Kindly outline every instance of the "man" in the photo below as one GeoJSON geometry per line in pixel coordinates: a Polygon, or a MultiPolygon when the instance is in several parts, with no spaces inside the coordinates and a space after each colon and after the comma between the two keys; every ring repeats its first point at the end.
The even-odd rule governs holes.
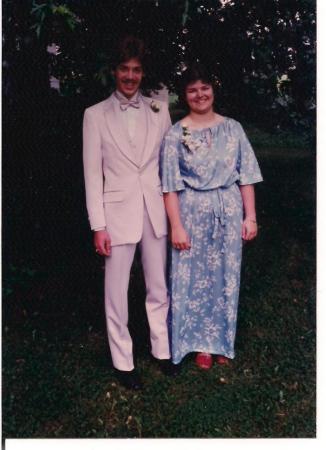
{"type": "Polygon", "coordinates": [[[130,273],[137,243],[140,247],[146,287],[146,310],[150,328],[151,350],[152,354],[165,374],[176,375],[176,367],[171,363],[167,327],[168,300],[165,276],[167,223],[159,175],[159,149],[163,136],[171,124],[167,104],[142,96],[139,90],[144,74],[143,68],[144,46],[141,40],[128,36],[121,42],[114,71],[116,90],[108,99],[86,109],[84,117],[83,138],[83,153],[87,208],[91,227],[94,232],[94,244],[96,252],[105,257],[105,307],[109,344],[113,363],[120,381],[126,388],[141,389],[141,381],[134,367],[132,349],[132,342],[128,328],[128,300],[127,296],[130,273]]]}

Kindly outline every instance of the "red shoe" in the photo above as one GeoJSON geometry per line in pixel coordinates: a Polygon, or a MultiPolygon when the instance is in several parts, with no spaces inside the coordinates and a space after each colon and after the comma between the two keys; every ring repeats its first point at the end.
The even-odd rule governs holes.
{"type": "Polygon", "coordinates": [[[209,370],[212,366],[213,361],[212,356],[211,354],[207,353],[197,353],[195,361],[197,366],[202,369],[207,370],[209,370]]]}
{"type": "Polygon", "coordinates": [[[223,365],[227,366],[230,365],[230,362],[229,358],[226,357],[221,355],[218,355],[216,358],[217,362],[219,365],[223,365]]]}

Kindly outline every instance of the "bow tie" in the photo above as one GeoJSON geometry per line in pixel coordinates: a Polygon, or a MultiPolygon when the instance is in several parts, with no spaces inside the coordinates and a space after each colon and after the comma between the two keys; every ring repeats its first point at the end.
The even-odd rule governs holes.
{"type": "Polygon", "coordinates": [[[127,101],[128,100],[124,101],[125,100],[121,101],[120,102],[120,108],[123,112],[124,111],[128,109],[128,107],[132,107],[138,109],[139,109],[140,105],[140,104],[139,100],[135,100],[127,101]]]}
{"type": "Polygon", "coordinates": [[[133,107],[134,108],[139,109],[140,106],[139,97],[135,98],[137,99],[129,100],[127,99],[118,95],[116,95],[116,97],[119,101],[120,105],[120,109],[123,111],[126,111],[129,107],[133,107]]]}

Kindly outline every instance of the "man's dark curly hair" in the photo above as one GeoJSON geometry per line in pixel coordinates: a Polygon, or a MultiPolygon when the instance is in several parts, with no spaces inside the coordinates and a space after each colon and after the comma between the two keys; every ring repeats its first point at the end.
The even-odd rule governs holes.
{"type": "Polygon", "coordinates": [[[120,64],[129,60],[133,58],[137,58],[141,62],[142,66],[145,64],[146,52],[145,44],[143,40],[134,36],[130,35],[125,35],[119,42],[114,53],[112,62],[112,66],[114,69],[120,64]]]}

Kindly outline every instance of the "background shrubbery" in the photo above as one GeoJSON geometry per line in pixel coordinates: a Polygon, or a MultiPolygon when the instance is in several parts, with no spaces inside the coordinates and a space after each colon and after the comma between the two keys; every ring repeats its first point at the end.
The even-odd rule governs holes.
{"type": "Polygon", "coordinates": [[[113,81],[109,68],[113,47],[120,36],[127,32],[135,33],[147,40],[149,49],[145,88],[150,89],[157,88],[162,81],[173,92],[182,68],[190,59],[199,59],[211,69],[220,83],[220,92],[217,100],[219,112],[246,123],[253,124],[281,139],[289,130],[297,135],[302,144],[314,144],[315,102],[315,2],[311,0],[244,0],[224,2],[208,1],[143,0],[133,1],[102,0],[26,1],[4,0],[3,5],[3,56],[4,108],[3,138],[5,144],[3,153],[4,175],[4,252],[15,266],[28,257],[29,265],[44,265],[56,257],[66,262],[70,252],[78,251],[79,243],[85,241],[88,226],[85,215],[81,155],[81,131],[82,115],[85,108],[107,97],[113,87],[113,81]],[[50,76],[60,81],[60,90],[50,89],[50,76]]]}

